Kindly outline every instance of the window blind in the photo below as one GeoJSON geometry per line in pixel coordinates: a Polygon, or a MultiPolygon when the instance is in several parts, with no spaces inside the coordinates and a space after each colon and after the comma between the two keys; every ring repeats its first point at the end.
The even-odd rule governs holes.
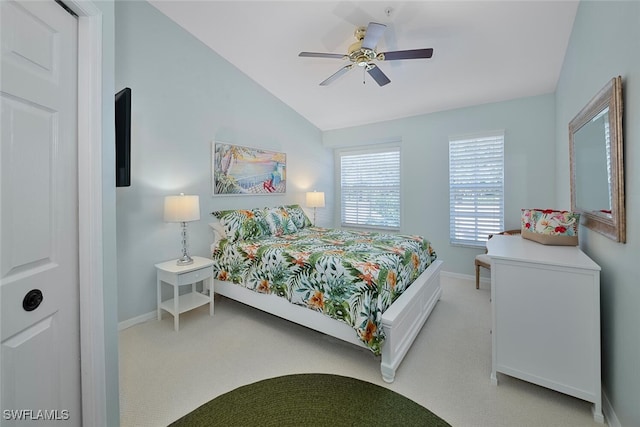
{"type": "Polygon", "coordinates": [[[343,226],[352,227],[382,228],[384,229],[399,230],[400,226],[400,151],[399,147],[385,149],[381,151],[352,152],[344,151],[339,153],[340,163],[341,205],[341,222],[343,226]]]}
{"type": "Polygon", "coordinates": [[[484,246],[489,234],[495,234],[504,230],[504,131],[486,134],[469,137],[452,137],[449,141],[449,179],[450,201],[450,243],[455,244],[477,246],[484,246]]]}

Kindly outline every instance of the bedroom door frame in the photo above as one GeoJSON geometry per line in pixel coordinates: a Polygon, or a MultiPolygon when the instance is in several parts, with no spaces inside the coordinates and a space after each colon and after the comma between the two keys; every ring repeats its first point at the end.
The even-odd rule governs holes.
{"type": "Polygon", "coordinates": [[[92,0],[63,0],[66,6],[78,15],[78,171],[79,267],[81,383],[82,395],[82,425],[106,425],[106,371],[104,332],[103,266],[103,232],[102,227],[103,173],[102,168],[103,122],[102,49],[103,45],[102,26],[102,13],[92,0]]]}

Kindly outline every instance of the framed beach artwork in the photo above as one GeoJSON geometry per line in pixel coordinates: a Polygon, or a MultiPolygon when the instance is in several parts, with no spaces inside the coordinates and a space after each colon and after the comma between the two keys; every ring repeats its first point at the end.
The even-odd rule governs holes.
{"type": "Polygon", "coordinates": [[[286,154],[254,148],[218,142],[213,141],[212,146],[212,171],[213,195],[257,195],[284,194],[286,190],[286,154]]]}

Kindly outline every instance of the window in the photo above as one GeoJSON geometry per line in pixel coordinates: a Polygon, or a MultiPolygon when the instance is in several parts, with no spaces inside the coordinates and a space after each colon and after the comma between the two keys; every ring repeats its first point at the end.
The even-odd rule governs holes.
{"type": "Polygon", "coordinates": [[[338,151],[340,177],[341,209],[341,225],[347,227],[355,227],[378,228],[392,230],[400,230],[400,148],[396,146],[379,147],[375,149],[338,151]]]}
{"type": "Polygon", "coordinates": [[[450,240],[452,244],[479,246],[484,246],[489,234],[494,234],[504,230],[504,131],[492,133],[465,137],[451,137],[449,141],[449,179],[450,201],[450,240]]]}

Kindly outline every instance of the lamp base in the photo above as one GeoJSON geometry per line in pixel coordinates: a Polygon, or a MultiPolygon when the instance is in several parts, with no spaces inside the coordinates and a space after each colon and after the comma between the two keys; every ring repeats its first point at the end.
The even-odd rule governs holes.
{"type": "Polygon", "coordinates": [[[176,264],[180,266],[190,265],[194,262],[192,258],[188,255],[187,248],[187,223],[182,221],[182,231],[181,235],[182,239],[182,258],[178,259],[176,264]]]}
{"type": "Polygon", "coordinates": [[[189,265],[193,263],[194,262],[192,258],[188,255],[184,254],[183,257],[177,260],[176,264],[180,266],[189,265]]]}

